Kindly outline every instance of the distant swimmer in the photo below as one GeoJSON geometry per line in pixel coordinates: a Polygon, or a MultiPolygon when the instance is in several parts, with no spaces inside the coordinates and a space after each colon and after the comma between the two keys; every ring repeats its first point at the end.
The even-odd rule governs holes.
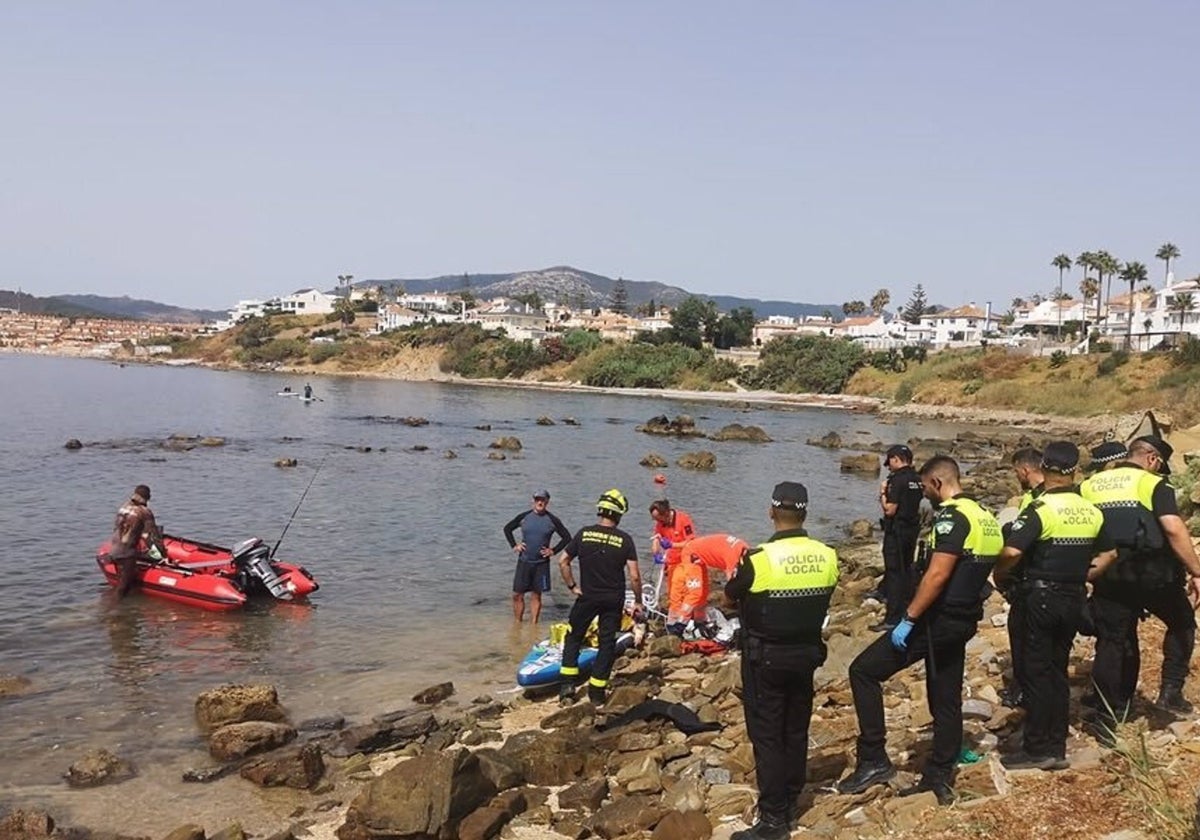
{"type": "Polygon", "coordinates": [[[110,556],[117,568],[118,573],[117,592],[119,597],[123,597],[132,589],[137,577],[137,563],[139,559],[152,561],[166,559],[166,550],[152,511],[148,505],[151,494],[148,485],[138,485],[129,500],[121,506],[116,515],[110,547],[110,556]],[[139,546],[144,539],[147,551],[143,553],[139,546]]]}
{"type": "Polygon", "coordinates": [[[313,390],[310,384],[306,384],[304,387],[304,399],[313,399],[313,390]]]}

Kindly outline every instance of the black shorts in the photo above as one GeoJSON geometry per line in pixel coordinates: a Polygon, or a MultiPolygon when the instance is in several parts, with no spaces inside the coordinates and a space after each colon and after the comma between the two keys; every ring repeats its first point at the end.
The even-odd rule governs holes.
{"type": "Polygon", "coordinates": [[[550,560],[535,562],[517,561],[513,582],[513,593],[537,592],[548,592],[550,588],[550,560]]]}

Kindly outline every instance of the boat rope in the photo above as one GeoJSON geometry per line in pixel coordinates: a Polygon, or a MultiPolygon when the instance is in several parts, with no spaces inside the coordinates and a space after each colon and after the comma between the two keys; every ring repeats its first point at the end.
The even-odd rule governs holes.
{"type": "Polygon", "coordinates": [[[296,506],[284,527],[278,539],[268,555],[269,559],[273,559],[278,548],[295,518],[307,495],[314,483],[325,462],[331,453],[327,453],[322,459],[301,496],[296,506]]]}

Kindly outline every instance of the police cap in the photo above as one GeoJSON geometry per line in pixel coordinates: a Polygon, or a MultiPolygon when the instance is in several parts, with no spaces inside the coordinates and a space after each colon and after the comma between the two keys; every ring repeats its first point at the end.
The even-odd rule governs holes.
{"type": "Polygon", "coordinates": [[[893,456],[898,457],[906,463],[912,464],[913,458],[913,454],[911,449],[906,445],[900,444],[896,444],[887,449],[884,456],[885,461],[893,456]]]}
{"type": "Polygon", "coordinates": [[[1149,445],[1159,454],[1162,463],[1160,473],[1166,475],[1171,473],[1169,462],[1174,450],[1167,442],[1160,437],[1155,435],[1144,435],[1135,439],[1135,443],[1144,443],[1149,445]]]}
{"type": "Polygon", "coordinates": [[[1043,451],[1042,461],[1041,465],[1043,470],[1065,475],[1070,475],[1075,471],[1079,460],[1079,451],[1076,445],[1068,441],[1054,441],[1047,444],[1043,451]]]}
{"type": "Polygon", "coordinates": [[[1090,450],[1090,460],[1093,465],[1103,465],[1114,461],[1126,459],[1129,454],[1127,447],[1122,442],[1112,441],[1107,441],[1090,450]]]}
{"type": "Polygon", "coordinates": [[[808,498],[807,490],[802,483],[785,481],[776,485],[772,494],[772,506],[781,509],[797,511],[806,509],[808,498]]]}

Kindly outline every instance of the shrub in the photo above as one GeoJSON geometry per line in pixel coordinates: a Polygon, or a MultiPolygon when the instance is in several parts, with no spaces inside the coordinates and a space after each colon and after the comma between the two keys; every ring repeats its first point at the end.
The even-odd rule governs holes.
{"type": "Polygon", "coordinates": [[[743,370],[738,380],[747,387],[792,392],[841,393],[852,374],[864,364],[866,357],[861,345],[847,340],[817,335],[773,339],[762,348],[760,362],[757,368],[743,370]]]}
{"type": "Polygon", "coordinates": [[[1052,368],[1057,368],[1067,363],[1069,356],[1067,352],[1062,350],[1054,350],[1050,356],[1049,366],[1052,368]]]}
{"type": "Polygon", "coordinates": [[[894,399],[897,405],[903,405],[910,402],[914,393],[914,386],[912,382],[907,380],[900,383],[895,392],[894,399]]]}
{"type": "Polygon", "coordinates": [[[241,362],[253,364],[271,364],[283,362],[289,359],[305,357],[309,348],[306,343],[293,339],[271,340],[259,346],[244,348],[238,353],[241,362]]]}
{"type": "Polygon", "coordinates": [[[973,379],[963,384],[961,390],[964,395],[972,395],[977,393],[984,385],[984,381],[980,379],[973,379]]]}
{"type": "Polygon", "coordinates": [[[1099,363],[1097,367],[1097,376],[1103,376],[1110,375],[1129,361],[1129,353],[1125,350],[1119,350],[1113,352],[1099,363]]]}
{"type": "Polygon", "coordinates": [[[311,345],[308,352],[309,360],[314,364],[320,364],[342,354],[344,348],[343,345],[335,343],[321,343],[311,345]]]}
{"type": "Polygon", "coordinates": [[[716,360],[710,349],[698,350],[674,344],[658,346],[640,343],[603,346],[577,361],[571,368],[570,375],[588,385],[604,387],[629,387],[656,388],[677,387],[686,375],[693,384],[729,378],[737,366],[716,360]]]}
{"type": "Polygon", "coordinates": [[[1173,363],[1179,366],[1187,366],[1200,364],[1200,341],[1190,335],[1181,342],[1177,351],[1172,358],[1173,363]]]}

